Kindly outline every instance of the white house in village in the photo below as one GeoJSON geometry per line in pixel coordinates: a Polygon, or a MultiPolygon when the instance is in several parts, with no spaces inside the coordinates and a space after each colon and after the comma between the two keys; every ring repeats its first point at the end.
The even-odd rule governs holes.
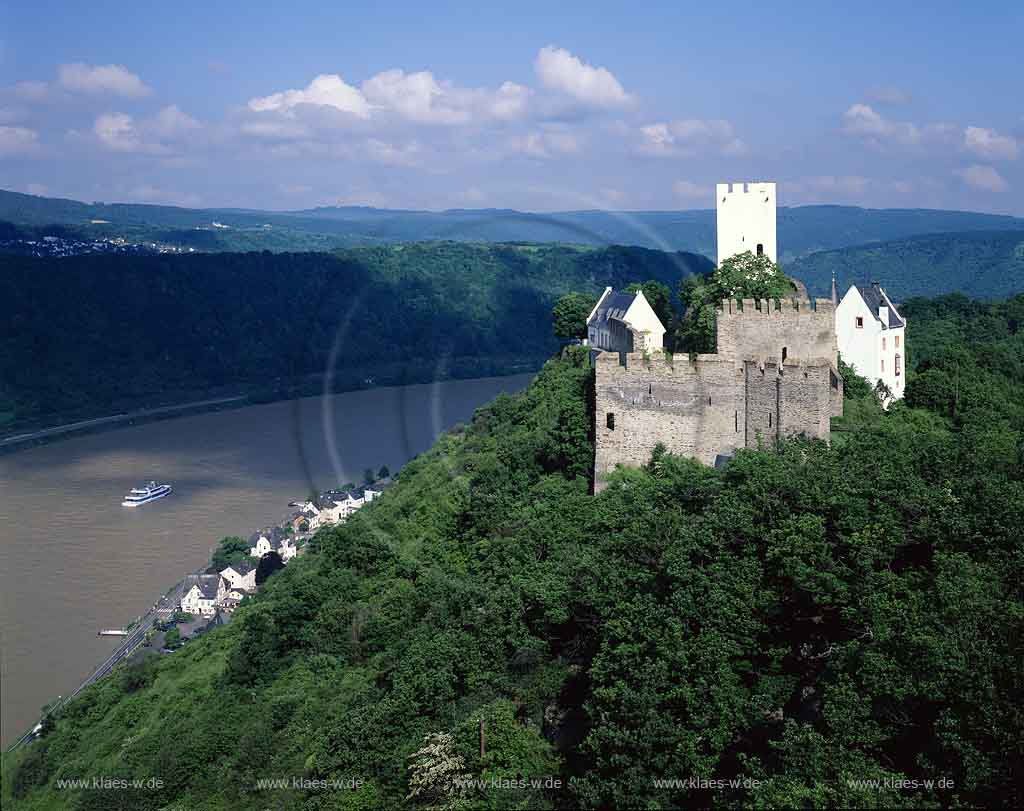
{"type": "Polygon", "coordinates": [[[281,557],[283,562],[287,562],[298,553],[298,549],[293,540],[287,536],[273,539],[269,538],[264,533],[260,533],[254,544],[250,549],[250,556],[260,558],[272,551],[276,551],[281,557]]]}
{"type": "Polygon", "coordinates": [[[327,507],[321,507],[319,516],[321,525],[329,523],[336,523],[343,522],[360,508],[374,500],[381,495],[383,491],[366,487],[354,490],[327,494],[327,498],[333,506],[327,507]]]}
{"type": "MultiPolygon", "coordinates": [[[[903,398],[905,386],[905,321],[878,281],[869,285],[852,285],[836,307],[836,329],[839,352],[843,360],[874,385],[884,383],[891,395],[888,401],[903,398]]],[[[832,297],[836,296],[834,280],[832,297]]]]}
{"type": "Polygon", "coordinates": [[[221,602],[226,593],[226,585],[224,579],[218,574],[208,574],[206,575],[191,575],[187,577],[183,586],[180,604],[181,610],[194,615],[211,616],[215,613],[217,605],[221,602]]]}
{"type": "Polygon", "coordinates": [[[253,547],[250,548],[250,555],[254,557],[260,558],[269,553],[274,548],[274,544],[266,535],[261,533],[255,543],[253,547]]]}
{"type": "Polygon", "coordinates": [[[635,293],[617,292],[607,286],[587,319],[588,344],[595,349],[616,352],[632,352],[649,353],[663,350],[666,329],[641,291],[635,293]]]}
{"type": "Polygon", "coordinates": [[[247,560],[230,565],[220,572],[220,576],[225,580],[229,588],[240,588],[253,593],[256,589],[255,577],[257,564],[251,561],[247,560]]]}

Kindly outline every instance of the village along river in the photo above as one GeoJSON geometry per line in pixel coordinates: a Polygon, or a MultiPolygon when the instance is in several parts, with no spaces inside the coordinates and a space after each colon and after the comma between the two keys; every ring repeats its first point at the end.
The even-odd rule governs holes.
{"type": "Polygon", "coordinates": [[[2,743],[6,747],[38,720],[42,705],[75,689],[118,644],[117,638],[96,637],[99,628],[118,628],[145,613],[158,597],[185,574],[204,565],[221,536],[249,534],[283,517],[289,501],[350,481],[360,482],[366,467],[397,469],[411,457],[427,449],[441,431],[469,419],[475,410],[500,393],[525,389],[531,374],[351,392],[174,419],[69,439],[0,457],[0,659],[2,743]],[[123,508],[120,502],[130,488],[151,479],[173,484],[172,495],[137,508],[123,508]]]}

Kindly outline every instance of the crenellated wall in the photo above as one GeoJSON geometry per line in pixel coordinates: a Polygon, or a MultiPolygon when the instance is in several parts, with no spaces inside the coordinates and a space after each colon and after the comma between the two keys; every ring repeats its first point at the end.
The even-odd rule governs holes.
{"type": "Polygon", "coordinates": [[[724,302],[718,314],[718,353],[698,356],[631,353],[596,353],[595,358],[595,492],[604,488],[603,476],[620,464],[640,467],[648,462],[656,444],[663,443],[668,451],[713,465],[719,455],[729,455],[742,447],[772,446],[777,439],[800,435],[829,439],[831,417],[842,415],[842,383],[837,371],[832,302],[819,299],[812,305],[809,301],[763,302],[724,302]]]}
{"type": "Polygon", "coordinates": [[[595,414],[596,480],[619,464],[639,466],[647,463],[656,444],[663,443],[670,452],[695,458],[712,465],[718,453],[729,453],[744,444],[743,422],[744,376],[743,369],[714,355],[699,355],[694,363],[686,356],[669,357],[661,353],[653,355],[600,353],[596,358],[595,414]],[[609,414],[615,427],[609,427],[609,414]]]}
{"type": "Polygon", "coordinates": [[[789,357],[829,359],[835,366],[837,355],[837,344],[835,332],[835,308],[830,299],[794,299],[766,300],[745,299],[740,303],[730,298],[719,303],[716,314],[717,355],[739,359],[777,357],[789,357]]]}

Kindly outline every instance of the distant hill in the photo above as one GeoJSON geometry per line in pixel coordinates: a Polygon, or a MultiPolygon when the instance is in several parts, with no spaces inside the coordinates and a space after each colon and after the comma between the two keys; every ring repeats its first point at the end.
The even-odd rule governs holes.
{"type": "Polygon", "coordinates": [[[879,280],[892,295],[901,300],[914,296],[932,296],[950,292],[960,292],[976,298],[1000,299],[1024,290],[1024,228],[1016,230],[933,234],[814,253],[787,265],[785,272],[804,281],[811,291],[824,295],[830,288],[831,276],[834,271],[842,292],[851,284],[879,280]]]}
{"type": "Polygon", "coordinates": [[[332,370],[337,388],[431,381],[446,377],[472,377],[534,370],[559,346],[552,332],[550,310],[557,296],[574,290],[597,294],[606,286],[656,279],[676,288],[684,275],[709,271],[713,264],[703,256],[626,247],[598,248],[518,244],[487,245],[446,242],[353,248],[332,253],[236,253],[144,256],[87,255],[67,258],[0,257],[0,300],[5,304],[0,333],[0,431],[42,425],[230,393],[244,393],[267,399],[320,392],[333,351],[338,355],[332,370]]]}
{"type": "MultiPolygon", "coordinates": [[[[458,209],[440,212],[377,209],[368,207],[326,207],[284,213],[242,209],[190,209],[156,205],[87,203],[0,191],[0,220],[24,226],[68,225],[91,235],[114,235],[173,242],[206,251],[269,250],[273,251],[326,250],[355,245],[430,240],[505,242],[557,242],[595,245],[624,244],[666,250],[683,250],[715,257],[715,214],[713,210],[620,212],[596,211],[533,213],[504,209],[458,209]]],[[[1024,230],[1024,218],[967,212],[915,209],[867,209],[844,206],[807,206],[779,209],[778,220],[781,259],[786,262],[813,252],[904,238],[925,233],[1010,230],[1024,230]]]]}

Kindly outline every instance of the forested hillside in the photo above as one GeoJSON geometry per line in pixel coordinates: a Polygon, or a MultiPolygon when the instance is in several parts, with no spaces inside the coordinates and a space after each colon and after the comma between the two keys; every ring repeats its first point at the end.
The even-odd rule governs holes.
{"type": "Polygon", "coordinates": [[[41,740],[3,763],[5,809],[369,808],[1021,807],[1024,715],[1020,699],[1024,501],[1024,295],[996,306],[955,297],[907,302],[910,367],[906,400],[884,413],[864,386],[853,386],[833,443],[789,440],[776,451],[741,450],[723,471],[658,453],[644,470],[621,471],[599,497],[589,496],[591,372],[586,351],[571,350],[546,365],[526,393],[496,400],[403,469],[398,485],[343,526],[317,534],[313,552],[292,562],[237,611],[233,621],[166,658],[132,663],[65,706],[41,740]],[[163,780],[161,789],[105,791],[57,789],[57,780],[96,776],[163,780]],[[292,778],[360,783],[358,788],[294,787],[292,778]],[[288,789],[259,788],[264,779],[286,779],[288,789]]]}
{"type": "MultiPolygon", "coordinates": [[[[594,245],[623,244],[666,250],[684,250],[715,257],[715,210],[614,212],[597,210],[538,213],[501,209],[463,209],[438,212],[377,209],[365,207],[329,207],[287,212],[234,209],[189,209],[158,205],[86,203],[33,196],[0,190],[0,220],[36,229],[57,224],[93,237],[118,236],[176,244],[204,251],[272,250],[277,251],[329,250],[345,246],[431,240],[506,242],[563,242],[594,245]]],[[[817,205],[778,209],[778,242],[784,263],[812,252],[905,238],[912,235],[946,232],[1024,230],[1024,220],[1010,216],[925,209],[867,209],[849,206],[817,205]]],[[[714,205],[713,191],[709,186],[706,205],[714,205]]]]}
{"type": "Polygon", "coordinates": [[[262,398],[321,392],[329,366],[337,388],[425,381],[446,377],[469,377],[534,370],[558,347],[551,331],[550,311],[555,298],[571,289],[596,294],[606,286],[656,279],[673,286],[690,272],[706,272],[712,264],[702,256],[617,247],[598,249],[559,246],[431,243],[345,250],[330,254],[200,254],[180,256],[84,256],[58,259],[0,256],[0,300],[5,304],[0,331],[0,428],[13,429],[241,391],[262,398]]]}
{"type": "Polygon", "coordinates": [[[936,295],[954,291],[981,298],[1003,298],[1024,290],[1024,228],[1016,230],[923,235],[899,240],[815,253],[786,265],[787,273],[803,280],[810,290],[826,296],[830,288],[831,276],[835,271],[842,293],[852,285],[878,279],[898,301],[914,296],[936,295]]]}

